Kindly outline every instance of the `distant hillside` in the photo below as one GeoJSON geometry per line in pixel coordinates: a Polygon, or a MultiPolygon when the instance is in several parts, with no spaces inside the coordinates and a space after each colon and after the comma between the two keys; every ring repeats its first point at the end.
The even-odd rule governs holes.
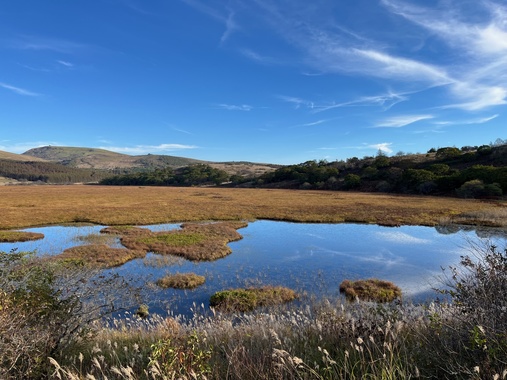
{"type": "Polygon", "coordinates": [[[0,159],[18,161],[25,161],[23,162],[30,161],[45,161],[44,159],[37,157],[30,156],[25,154],[18,154],[2,151],[0,151],[0,159]]]}
{"type": "Polygon", "coordinates": [[[173,156],[159,155],[147,155],[133,156],[95,148],[74,147],[46,146],[45,147],[35,148],[22,154],[50,161],[59,163],[70,167],[109,170],[120,169],[153,169],[169,167],[177,168],[190,165],[196,163],[203,162],[198,160],[173,156]]]}

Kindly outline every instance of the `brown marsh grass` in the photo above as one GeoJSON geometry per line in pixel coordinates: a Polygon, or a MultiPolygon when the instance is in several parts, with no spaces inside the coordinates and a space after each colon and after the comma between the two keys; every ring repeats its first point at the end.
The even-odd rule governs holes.
{"type": "Polygon", "coordinates": [[[368,279],[366,280],[358,280],[354,281],[348,280],[344,280],[339,287],[340,293],[344,293],[348,301],[355,301],[356,299],[368,301],[383,302],[391,302],[397,299],[401,298],[402,293],[400,288],[393,283],[388,281],[376,279],[368,279]]]}
{"type": "Polygon", "coordinates": [[[175,274],[167,275],[160,279],[155,282],[160,287],[164,288],[187,289],[192,289],[197,287],[205,283],[205,277],[198,275],[194,273],[177,273],[175,274]]]}
{"type": "Polygon", "coordinates": [[[44,238],[44,234],[40,233],[29,232],[19,231],[0,231],[0,242],[5,243],[23,242],[37,240],[44,238]]]}
{"type": "Polygon", "coordinates": [[[9,229],[54,224],[85,222],[107,225],[142,225],[173,222],[219,220],[247,220],[264,219],[300,222],[318,222],[329,223],[350,222],[392,225],[437,225],[444,218],[456,218],[463,214],[495,208],[505,210],[507,206],[504,202],[422,196],[409,196],[345,192],[266,189],[145,187],[118,187],[75,185],[63,186],[0,186],[0,207],[2,214],[0,229],[9,229]]]}
{"type": "Polygon", "coordinates": [[[210,306],[220,311],[229,312],[244,312],[251,311],[257,308],[267,306],[272,306],[289,302],[297,298],[296,293],[291,289],[279,286],[266,286],[258,288],[232,289],[217,292],[210,297],[210,306]]]}
{"type": "Polygon", "coordinates": [[[99,244],[95,245],[89,245],[77,246],[66,249],[63,253],[52,257],[55,260],[67,261],[74,263],[81,263],[86,266],[97,268],[110,268],[122,265],[131,260],[138,258],[143,258],[146,256],[146,252],[142,250],[134,250],[119,248],[113,248],[106,245],[99,244]]]}
{"type": "Polygon", "coordinates": [[[231,222],[220,222],[218,223],[206,223],[202,224],[192,223],[185,223],[180,230],[175,230],[158,232],[143,234],[126,235],[121,238],[122,244],[129,249],[149,251],[160,254],[180,256],[192,261],[209,261],[218,259],[224,257],[232,252],[227,243],[241,239],[242,237],[235,229],[246,226],[246,223],[231,222]]]}

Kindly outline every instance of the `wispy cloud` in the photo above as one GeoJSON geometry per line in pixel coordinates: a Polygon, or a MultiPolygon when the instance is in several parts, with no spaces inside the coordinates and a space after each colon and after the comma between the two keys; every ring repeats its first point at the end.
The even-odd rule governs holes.
{"type": "Polygon", "coordinates": [[[328,122],[330,120],[328,119],[322,119],[320,120],[319,120],[307,123],[301,124],[296,125],[291,128],[304,127],[311,127],[323,124],[328,122]]]}
{"type": "Polygon", "coordinates": [[[437,8],[416,6],[397,0],[382,0],[382,4],[392,12],[429,31],[447,45],[459,60],[453,63],[451,75],[454,79],[450,91],[454,98],[461,101],[452,103],[446,108],[456,108],[473,111],[495,106],[507,104],[507,21],[507,6],[503,3],[493,1],[475,1],[477,15],[473,20],[464,17],[460,2],[442,2],[443,6],[437,8]]]}
{"type": "Polygon", "coordinates": [[[158,145],[141,145],[125,147],[105,146],[99,148],[121,153],[135,155],[139,155],[151,153],[162,153],[178,151],[185,150],[197,149],[198,147],[194,145],[172,144],[162,144],[158,145]]]}
{"type": "Polygon", "coordinates": [[[338,103],[333,103],[325,105],[315,105],[314,112],[320,112],[325,111],[336,108],[358,106],[380,106],[384,111],[388,110],[398,103],[406,101],[409,99],[406,95],[408,94],[389,92],[388,93],[375,96],[365,96],[354,100],[338,103]]]}
{"type": "Polygon", "coordinates": [[[402,244],[430,244],[431,240],[419,238],[402,232],[376,232],[376,236],[382,240],[402,244]]]}
{"type": "Polygon", "coordinates": [[[253,50],[248,48],[241,48],[239,51],[242,55],[251,60],[263,65],[277,65],[281,63],[281,61],[275,58],[260,54],[253,50]]]}
{"type": "Polygon", "coordinates": [[[42,51],[50,51],[67,54],[88,48],[88,45],[82,44],[67,40],[37,36],[24,35],[11,40],[8,44],[9,47],[16,49],[42,51]]]}
{"type": "Polygon", "coordinates": [[[491,116],[481,118],[477,118],[465,120],[443,121],[436,121],[432,123],[439,126],[458,125],[468,125],[483,124],[495,119],[500,115],[496,114],[491,116]]]}
{"type": "Polygon", "coordinates": [[[209,16],[224,25],[225,29],[223,33],[220,38],[220,43],[222,44],[226,42],[234,32],[241,29],[235,20],[235,13],[232,9],[218,10],[216,7],[210,6],[207,3],[196,0],[180,0],[198,11],[203,13],[209,16]]]}
{"type": "Polygon", "coordinates": [[[285,102],[289,103],[293,105],[295,109],[299,109],[301,107],[306,107],[312,109],[314,108],[314,103],[311,101],[306,100],[301,98],[289,96],[281,95],[277,95],[276,97],[281,100],[285,102]]]}
{"type": "Polygon", "coordinates": [[[376,149],[388,154],[390,154],[394,151],[390,148],[392,145],[392,143],[379,143],[377,144],[372,144],[368,145],[368,148],[376,149]]]}
{"type": "Polygon", "coordinates": [[[222,104],[218,104],[217,106],[218,108],[227,110],[232,111],[249,111],[253,109],[253,106],[245,104],[239,105],[222,104]]]}
{"type": "Polygon", "coordinates": [[[59,60],[55,61],[59,64],[68,68],[71,68],[75,66],[71,63],[67,61],[59,60]]]}
{"type": "Polygon", "coordinates": [[[38,96],[42,95],[19,87],[14,86],[4,83],[0,82],[0,87],[11,91],[19,95],[35,97],[38,96]]]}
{"type": "Polygon", "coordinates": [[[404,115],[392,117],[379,122],[374,126],[377,127],[398,128],[406,126],[422,120],[432,119],[435,116],[431,115],[426,115],[404,115]]]}

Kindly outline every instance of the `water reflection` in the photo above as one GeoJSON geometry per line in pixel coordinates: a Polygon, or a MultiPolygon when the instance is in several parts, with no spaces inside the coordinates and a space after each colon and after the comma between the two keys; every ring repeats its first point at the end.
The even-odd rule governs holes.
{"type": "MultiPolygon", "coordinates": [[[[436,298],[432,288],[441,286],[437,279],[441,273],[441,267],[458,264],[461,255],[468,253],[471,241],[478,242],[485,238],[500,246],[505,246],[506,235],[451,226],[433,228],[416,226],[388,227],[354,224],[303,224],[268,221],[255,221],[239,231],[245,238],[230,244],[233,254],[213,262],[194,263],[181,259],[165,259],[149,253],[146,258],[132,261],[118,268],[110,269],[105,273],[116,273],[130,279],[135,284],[144,288],[143,295],[153,310],[161,311],[169,309],[177,313],[187,313],[193,303],[207,305],[210,296],[216,291],[234,287],[258,285],[282,285],[290,287],[307,296],[324,297],[338,297],[338,286],[342,280],[374,277],[392,281],[402,288],[405,298],[421,301],[436,298]],[[206,277],[205,285],[194,290],[159,289],[154,283],[160,277],[175,272],[194,272],[206,277]]],[[[55,254],[75,245],[83,244],[83,236],[98,235],[102,226],[81,226],[77,227],[49,227],[26,229],[45,234],[45,239],[39,241],[9,244],[5,243],[0,244],[0,251],[8,251],[13,248],[30,251],[35,250],[40,254],[55,254]]],[[[178,228],[178,223],[145,227],[157,231],[178,228]]],[[[119,240],[113,236],[112,246],[120,246],[119,240]]]]}

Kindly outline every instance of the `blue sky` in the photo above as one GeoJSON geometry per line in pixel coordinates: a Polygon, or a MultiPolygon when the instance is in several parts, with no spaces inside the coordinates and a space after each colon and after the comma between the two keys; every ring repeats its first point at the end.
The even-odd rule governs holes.
{"type": "Polygon", "coordinates": [[[226,0],[118,0],[62,1],[19,0],[1,2],[0,17],[0,150],[18,153],[43,145],[94,147],[129,154],[165,154],[214,161],[245,161],[290,164],[316,159],[334,160],[376,154],[379,149],[392,156],[398,152],[425,152],[432,147],[482,145],[507,136],[507,3],[502,0],[226,0]]]}

